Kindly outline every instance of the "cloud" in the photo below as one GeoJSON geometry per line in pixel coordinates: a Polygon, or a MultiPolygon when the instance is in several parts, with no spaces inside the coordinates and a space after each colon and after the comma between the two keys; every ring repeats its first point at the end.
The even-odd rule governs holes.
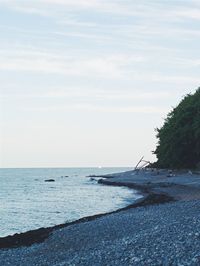
{"type": "MultiPolygon", "coordinates": [[[[182,74],[170,75],[169,72],[164,75],[163,66],[161,71],[156,70],[157,65],[168,65],[177,66],[181,68],[199,67],[199,60],[197,57],[189,62],[174,57],[173,52],[177,52],[182,49],[184,50],[183,46],[179,47],[170,43],[175,41],[196,39],[200,37],[200,30],[193,28],[184,28],[177,25],[173,25],[169,18],[184,17],[186,10],[175,4],[175,11],[171,10],[169,5],[146,1],[131,3],[133,2],[115,1],[85,0],[57,0],[3,1],[1,3],[12,8],[20,8],[28,12],[48,12],[44,15],[55,11],[57,18],[56,22],[67,25],[73,26],[68,28],[59,27],[49,31],[31,31],[18,28],[8,28],[7,31],[15,31],[23,35],[24,38],[32,38],[33,40],[44,41],[44,47],[52,46],[55,50],[45,49],[48,53],[33,51],[28,51],[27,46],[23,53],[15,48],[15,54],[11,51],[1,53],[0,68],[1,70],[55,74],[76,77],[85,77],[135,81],[156,82],[161,82],[178,84],[189,83],[197,83],[198,79],[194,74],[180,75],[182,74]],[[133,12],[135,16],[138,16],[139,21],[132,19],[121,23],[118,19],[111,24],[109,20],[101,25],[98,17],[94,19],[88,20],[79,13],[71,14],[71,8],[78,10],[93,9],[104,11],[109,10],[115,12],[119,9],[123,12],[133,12]],[[64,45],[72,42],[68,52],[66,48],[63,55],[59,50],[61,44],[64,45]],[[100,48],[94,48],[97,42],[104,45],[100,48]],[[89,46],[81,43],[85,39],[90,42],[89,46]],[[169,19],[169,23],[157,23],[160,21],[165,22],[169,19]],[[162,41],[160,36],[164,36],[165,42],[162,41]],[[62,12],[60,17],[56,11],[62,12]],[[148,65],[148,71],[144,70],[148,65]]],[[[190,8],[187,14],[196,14],[197,11],[190,8]]]]}
{"type": "Polygon", "coordinates": [[[121,106],[117,107],[113,106],[103,106],[86,103],[87,104],[71,104],[61,105],[34,107],[23,107],[21,108],[25,111],[44,112],[62,112],[75,110],[89,112],[113,113],[131,113],[150,114],[166,114],[169,110],[168,108],[155,106],[148,105],[144,106],[121,106]]]}
{"type": "Polygon", "coordinates": [[[63,20],[61,20],[57,23],[67,25],[69,26],[80,27],[97,27],[97,24],[93,22],[89,22],[81,21],[76,18],[72,17],[67,17],[69,18],[63,18],[63,20]]]}
{"type": "Polygon", "coordinates": [[[130,1],[116,1],[94,0],[38,0],[22,1],[2,0],[1,4],[16,11],[36,14],[42,16],[51,16],[58,27],[57,30],[46,32],[43,35],[52,35],[73,37],[114,42],[121,39],[121,43],[126,44],[125,43],[132,45],[135,40],[139,43],[145,42],[145,44],[155,40],[164,34],[164,38],[176,38],[187,39],[200,37],[200,30],[191,27],[189,28],[185,27],[179,22],[184,22],[184,18],[192,18],[199,19],[200,9],[196,8],[193,8],[194,3],[191,3],[191,7],[187,9],[183,9],[177,4],[171,4],[164,2],[161,4],[154,1],[151,3],[148,1],[138,1],[134,2],[130,1]],[[102,15],[91,16],[92,12],[112,12],[114,17],[109,16],[106,20],[102,20],[102,15]],[[64,25],[69,26],[67,29],[59,28],[64,25]],[[117,18],[113,14],[119,15],[117,18]],[[88,9],[90,13],[87,14],[88,9]],[[126,18],[130,15],[129,19],[126,18]]]}
{"type": "Polygon", "coordinates": [[[151,114],[158,114],[165,113],[167,112],[167,108],[160,107],[154,106],[132,106],[114,107],[113,106],[109,107],[100,106],[94,105],[85,104],[81,105],[75,105],[74,108],[86,111],[107,112],[115,113],[132,113],[151,114]]]}
{"type": "Polygon", "coordinates": [[[200,20],[200,8],[189,8],[185,9],[181,9],[175,12],[174,11],[174,15],[178,16],[179,18],[188,19],[200,20]]]}
{"type": "Polygon", "coordinates": [[[48,15],[52,15],[53,16],[58,12],[62,11],[64,7],[64,9],[69,12],[77,11],[81,11],[88,10],[98,12],[104,12],[120,14],[133,14],[134,10],[130,11],[130,5],[126,4],[123,2],[117,2],[112,0],[108,1],[102,0],[50,0],[34,0],[24,1],[14,0],[16,1],[8,0],[2,0],[0,4],[2,5],[20,12],[30,13],[42,15],[42,14],[47,15],[47,12],[42,12],[46,10],[48,10],[48,15]]]}
{"type": "Polygon", "coordinates": [[[146,59],[144,57],[139,55],[119,54],[88,56],[79,57],[79,55],[65,56],[54,54],[46,53],[35,51],[21,51],[9,53],[11,51],[1,50],[0,55],[1,53],[0,68],[2,70],[45,73],[52,74],[50,73],[72,76],[86,76],[90,77],[93,76],[97,77],[114,78],[120,78],[125,77],[125,68],[133,63],[139,63],[144,61],[146,59]]]}
{"type": "MultiPolygon", "coordinates": [[[[150,91],[135,90],[131,88],[130,89],[118,88],[117,90],[112,88],[95,88],[77,87],[63,88],[55,87],[52,89],[44,90],[40,89],[40,93],[31,93],[27,92],[25,93],[23,92],[19,93],[12,89],[10,93],[6,91],[1,93],[0,98],[4,99],[17,98],[31,99],[36,98],[43,98],[62,99],[66,99],[65,100],[69,99],[70,101],[74,99],[76,101],[79,99],[87,99],[87,101],[93,100],[110,101],[110,100],[115,101],[130,101],[157,100],[161,100],[172,97],[171,96],[170,92],[162,91],[154,91],[148,92],[150,91]]],[[[15,89],[15,84],[11,84],[10,88],[15,89]]]]}
{"type": "Polygon", "coordinates": [[[184,83],[193,84],[199,84],[200,80],[199,77],[191,76],[185,76],[187,75],[182,76],[170,75],[172,76],[166,75],[166,76],[162,74],[156,73],[158,74],[155,74],[149,75],[149,80],[151,80],[157,82],[167,83],[180,84],[186,84],[184,83]]]}
{"type": "Polygon", "coordinates": [[[200,56],[198,59],[198,55],[196,58],[190,58],[178,57],[174,57],[174,59],[173,64],[179,67],[180,69],[180,67],[185,68],[196,68],[200,66],[200,56]]]}
{"type": "MultiPolygon", "coordinates": [[[[0,53],[1,57],[0,64],[0,69],[5,71],[32,72],[42,74],[55,74],[74,77],[78,77],[101,78],[113,80],[122,80],[152,82],[179,84],[194,84],[199,85],[199,78],[194,75],[173,75],[167,74],[165,75],[161,72],[156,72],[152,70],[148,71],[138,71],[136,66],[144,63],[153,64],[152,59],[141,55],[125,54],[112,54],[108,55],[82,56],[77,55],[63,56],[60,54],[48,53],[32,50],[13,52],[2,50],[0,53]]],[[[194,63],[191,59],[193,66],[199,66],[199,60],[195,60],[194,63]]],[[[186,59],[185,64],[188,67],[186,59]]]]}
{"type": "MultiPolygon", "coordinates": [[[[181,9],[179,4],[172,4],[164,2],[160,3],[154,2],[156,1],[150,2],[145,0],[141,1],[126,1],[118,0],[120,1],[110,0],[109,1],[103,0],[28,0],[30,1],[22,0],[1,0],[0,5],[16,10],[16,11],[31,14],[29,13],[40,15],[56,17],[66,17],[66,14],[76,14],[76,12],[87,11],[101,13],[99,12],[107,13],[111,13],[117,15],[129,16],[138,18],[146,21],[151,22],[153,18],[154,21],[167,21],[171,20],[175,21],[179,20],[182,16],[187,16],[191,18],[197,18],[198,12],[195,8],[191,8],[188,10],[181,9]],[[172,6],[173,8],[176,11],[172,11],[172,6]]],[[[196,3],[191,3],[191,6],[195,4],[196,3]]]]}
{"type": "Polygon", "coordinates": [[[32,14],[41,16],[45,16],[46,17],[51,16],[51,15],[48,11],[44,9],[40,9],[36,7],[28,6],[15,5],[17,4],[15,3],[14,5],[8,6],[12,9],[13,9],[18,12],[23,13],[32,14]]]}

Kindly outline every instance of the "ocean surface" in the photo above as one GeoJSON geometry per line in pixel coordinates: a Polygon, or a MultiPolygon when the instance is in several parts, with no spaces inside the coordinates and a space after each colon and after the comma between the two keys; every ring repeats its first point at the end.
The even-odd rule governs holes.
{"type": "Polygon", "coordinates": [[[34,229],[51,226],[76,220],[80,218],[101,213],[112,211],[126,206],[135,199],[140,197],[136,191],[123,187],[116,187],[101,185],[96,182],[91,180],[88,176],[93,174],[97,175],[121,172],[131,169],[129,168],[35,168],[29,169],[25,168],[23,169],[0,169],[0,237],[28,231],[34,229]],[[55,179],[55,182],[45,182],[45,179],[55,179]]]}

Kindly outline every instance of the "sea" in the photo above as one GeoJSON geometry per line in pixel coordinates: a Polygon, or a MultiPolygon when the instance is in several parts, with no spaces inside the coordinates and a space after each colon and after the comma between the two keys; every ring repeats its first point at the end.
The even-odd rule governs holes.
{"type": "Polygon", "coordinates": [[[47,227],[69,222],[77,220],[81,218],[102,213],[106,213],[112,211],[125,207],[141,196],[136,191],[123,187],[108,186],[98,184],[96,180],[92,180],[88,175],[101,175],[127,171],[131,168],[17,168],[8,169],[2,168],[0,171],[0,237],[12,235],[43,227],[47,227]],[[56,182],[44,182],[48,179],[54,179],[56,182]]]}

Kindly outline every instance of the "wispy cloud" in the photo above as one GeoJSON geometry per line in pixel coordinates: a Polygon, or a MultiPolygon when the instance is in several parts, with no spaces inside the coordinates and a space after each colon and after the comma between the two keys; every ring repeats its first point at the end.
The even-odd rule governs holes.
{"type": "MultiPolygon", "coordinates": [[[[76,87],[64,88],[54,87],[54,89],[42,90],[41,88],[40,93],[33,93],[25,92],[21,93],[11,92],[6,91],[1,93],[0,98],[4,99],[19,98],[23,99],[46,98],[62,100],[63,99],[67,100],[67,99],[76,101],[79,99],[87,99],[87,101],[96,100],[102,100],[102,102],[109,100],[116,101],[116,100],[125,101],[129,100],[134,101],[158,100],[162,100],[171,97],[171,93],[166,91],[140,91],[136,89],[120,89],[116,90],[112,88],[96,88],[94,87],[90,89],[82,87],[76,87]]],[[[15,89],[15,84],[12,84],[11,87],[15,89]]]]}
{"type": "Polygon", "coordinates": [[[200,8],[189,8],[185,9],[181,8],[175,12],[174,11],[174,15],[178,16],[179,18],[188,19],[200,20],[200,8]]]}
{"type": "MultiPolygon", "coordinates": [[[[69,11],[80,10],[87,10],[99,12],[105,12],[123,14],[132,14],[133,12],[134,11],[130,11],[130,5],[127,4],[123,2],[117,2],[112,0],[108,1],[102,0],[72,0],[74,1],[68,0],[44,0],[36,1],[38,0],[23,1],[15,0],[17,1],[7,0],[2,0],[0,4],[4,4],[3,5],[16,10],[20,12],[25,12],[29,13],[38,14],[42,15],[43,10],[44,9],[48,10],[50,16],[51,15],[55,14],[59,10],[57,9],[52,9],[52,7],[61,8],[61,10],[64,8],[69,11]],[[41,10],[37,12],[37,9],[41,10]]],[[[43,14],[46,16],[47,14],[45,11],[43,14]]]]}
{"type": "Polygon", "coordinates": [[[87,22],[79,20],[75,17],[69,16],[68,18],[64,18],[61,20],[57,22],[60,24],[72,26],[79,27],[97,27],[97,24],[93,22],[87,22]]]}
{"type": "Polygon", "coordinates": [[[116,107],[108,107],[89,105],[76,105],[78,106],[74,106],[74,108],[83,110],[88,111],[106,112],[117,113],[137,113],[150,114],[154,114],[158,113],[161,114],[166,113],[167,109],[167,108],[151,106],[134,106],[116,107]]]}
{"type": "Polygon", "coordinates": [[[44,9],[41,9],[36,6],[37,7],[31,6],[16,5],[18,4],[16,2],[11,5],[7,5],[12,9],[13,9],[17,12],[22,13],[32,14],[41,16],[45,16],[46,17],[51,16],[51,13],[44,9]]]}
{"type": "Polygon", "coordinates": [[[124,68],[128,66],[133,63],[140,63],[145,61],[145,57],[137,55],[121,54],[116,54],[105,56],[82,57],[76,56],[66,56],[56,55],[34,51],[20,51],[13,53],[6,54],[5,51],[1,51],[0,70],[21,71],[28,71],[46,73],[51,73],[67,75],[76,76],[92,76],[112,78],[122,78],[125,74],[124,68]]]}
{"type": "MultiPolygon", "coordinates": [[[[146,57],[141,55],[121,54],[113,54],[106,56],[78,57],[74,55],[68,56],[64,56],[57,54],[51,54],[43,52],[31,50],[14,52],[9,54],[2,50],[1,52],[0,69],[5,71],[30,72],[65,75],[64,76],[103,78],[106,79],[115,79],[151,82],[158,82],[178,84],[199,84],[199,77],[193,75],[187,76],[163,74],[162,72],[148,71],[139,71],[135,69],[138,64],[151,63],[151,59],[147,59],[146,57]]],[[[198,59],[189,61],[193,67],[200,64],[198,59]]],[[[188,68],[188,60],[186,60],[185,64],[188,68]]],[[[185,59],[180,59],[179,65],[180,63],[185,59]]]]}
{"type": "Polygon", "coordinates": [[[61,112],[68,111],[73,111],[73,110],[89,112],[113,113],[132,113],[149,114],[147,115],[156,114],[165,114],[169,111],[168,108],[164,107],[158,107],[149,105],[145,106],[123,106],[119,107],[109,106],[101,106],[90,104],[69,104],[67,105],[56,105],[52,106],[32,107],[25,107],[27,108],[21,107],[26,111],[30,110],[28,111],[45,112],[58,112],[63,111],[61,112]]]}
{"type": "MultiPolygon", "coordinates": [[[[9,8],[14,9],[19,12],[29,13],[47,16],[63,15],[63,9],[68,13],[79,11],[88,11],[86,10],[97,12],[109,13],[121,15],[128,15],[144,19],[154,18],[155,21],[159,20],[166,21],[172,19],[175,21],[180,18],[185,17],[194,18],[198,18],[199,10],[195,8],[184,9],[179,6],[181,5],[173,5],[174,11],[170,8],[170,4],[166,4],[165,2],[160,3],[154,2],[150,2],[146,0],[140,1],[120,1],[108,0],[110,1],[102,0],[38,0],[31,0],[27,1],[23,0],[1,0],[0,4],[9,8]]],[[[194,1],[193,4],[197,4],[194,1]]]]}
{"type": "Polygon", "coordinates": [[[132,45],[137,38],[137,43],[142,42],[149,43],[155,40],[164,34],[165,38],[180,38],[184,40],[188,40],[191,38],[200,38],[200,30],[197,28],[189,28],[182,24],[186,18],[199,20],[200,8],[191,7],[186,9],[177,4],[172,4],[173,8],[165,2],[159,3],[155,2],[143,1],[138,2],[122,1],[86,0],[62,0],[39,0],[22,1],[2,0],[0,4],[9,8],[14,9],[18,12],[21,12],[37,14],[41,16],[51,16],[57,25],[65,25],[71,27],[66,29],[43,32],[43,35],[53,35],[92,39],[114,42],[121,38],[121,42],[132,45]],[[88,10],[91,12],[102,12],[106,13],[109,12],[113,13],[113,17],[110,17],[105,21],[101,19],[101,16],[85,16],[84,12],[88,10]],[[115,18],[114,14],[118,14],[119,18],[115,18]],[[88,31],[86,28],[91,28],[94,30],[88,31]],[[131,15],[129,19],[127,19],[127,15],[131,15]]]}
{"type": "Polygon", "coordinates": [[[183,83],[192,84],[199,84],[200,80],[199,77],[193,76],[184,76],[170,75],[165,75],[159,73],[155,74],[149,75],[149,80],[157,82],[167,83],[180,84],[185,84],[183,83]]]}

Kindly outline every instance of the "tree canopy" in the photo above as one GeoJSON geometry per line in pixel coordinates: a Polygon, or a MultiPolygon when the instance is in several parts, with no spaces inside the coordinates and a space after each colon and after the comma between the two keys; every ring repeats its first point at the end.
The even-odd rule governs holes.
{"type": "Polygon", "coordinates": [[[158,144],[154,153],[156,154],[157,158],[156,166],[160,168],[186,169],[191,168],[195,168],[199,165],[200,161],[200,87],[194,94],[190,94],[186,95],[176,108],[173,109],[167,116],[162,127],[158,129],[156,129],[157,131],[158,144]]]}

